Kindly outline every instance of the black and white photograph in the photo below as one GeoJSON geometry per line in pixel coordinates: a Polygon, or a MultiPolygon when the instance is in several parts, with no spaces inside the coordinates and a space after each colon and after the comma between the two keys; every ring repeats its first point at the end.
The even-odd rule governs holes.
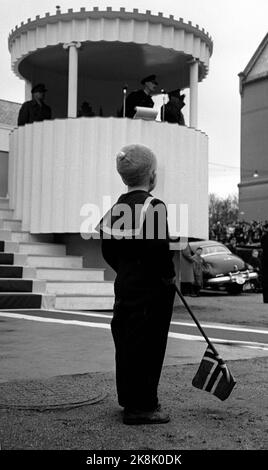
{"type": "Polygon", "coordinates": [[[59,0],[0,0],[0,460],[7,465],[54,464],[74,466],[189,465],[240,462],[257,464],[268,447],[268,6],[267,0],[167,0],[163,2],[156,0],[59,0]]]}

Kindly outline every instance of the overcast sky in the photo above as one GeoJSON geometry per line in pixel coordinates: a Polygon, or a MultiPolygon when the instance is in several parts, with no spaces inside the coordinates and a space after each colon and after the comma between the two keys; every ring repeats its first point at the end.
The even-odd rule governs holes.
{"type": "Polygon", "coordinates": [[[221,196],[236,193],[239,181],[240,151],[240,101],[238,73],[244,69],[262,40],[268,31],[268,0],[204,0],[138,0],[132,1],[122,0],[118,1],[58,0],[0,0],[0,54],[1,58],[0,91],[0,98],[13,101],[24,102],[24,82],[20,80],[11,72],[10,63],[10,57],[7,45],[7,38],[12,28],[29,18],[34,19],[36,15],[43,16],[46,12],[55,13],[56,5],[60,5],[63,13],[69,8],[78,10],[82,7],[91,8],[95,6],[103,7],[110,6],[116,9],[122,6],[130,10],[137,8],[143,12],[148,9],[157,14],[160,11],[167,15],[173,14],[175,18],[183,17],[185,21],[192,21],[193,25],[197,24],[211,34],[214,45],[214,49],[207,78],[199,86],[199,120],[198,127],[209,136],[209,188],[211,192],[215,192],[221,196]]]}

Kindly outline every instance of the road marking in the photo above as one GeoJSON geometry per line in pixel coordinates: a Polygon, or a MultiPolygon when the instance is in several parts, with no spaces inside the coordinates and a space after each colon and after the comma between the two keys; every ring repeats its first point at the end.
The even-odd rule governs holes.
{"type": "MultiPolygon", "coordinates": [[[[111,319],[113,318],[113,315],[109,315],[97,313],[88,313],[81,311],[70,311],[54,309],[35,309],[35,311],[39,310],[41,314],[42,313],[47,313],[45,312],[54,313],[64,313],[73,315],[86,316],[93,317],[97,317],[111,319]]],[[[27,309],[7,309],[4,311],[10,313],[23,312],[28,312],[31,310],[27,309]]]]}
{"type": "MultiPolygon", "coordinates": [[[[104,323],[85,322],[77,320],[66,320],[50,318],[41,317],[8,312],[0,312],[0,317],[6,317],[16,319],[22,319],[46,323],[56,323],[64,325],[75,326],[83,326],[104,329],[111,329],[110,324],[104,323]]],[[[216,338],[210,338],[212,342],[218,343],[220,344],[235,345],[254,348],[257,349],[268,350],[267,344],[263,343],[254,342],[237,340],[227,340],[216,338]]],[[[205,340],[202,336],[198,335],[191,335],[179,333],[169,332],[168,337],[176,339],[180,339],[196,341],[200,341],[204,342],[205,340]]]]}
{"type": "Polygon", "coordinates": [[[48,309],[49,312],[62,313],[64,313],[76,315],[80,315],[93,317],[97,317],[111,319],[113,318],[113,315],[109,315],[98,313],[99,312],[93,313],[88,313],[81,311],[70,311],[54,309],[48,309]]]}
{"type": "Polygon", "coordinates": [[[22,319],[40,322],[49,323],[57,323],[66,325],[77,326],[84,326],[100,328],[106,329],[110,329],[110,325],[106,323],[101,323],[85,322],[77,320],[65,320],[49,318],[26,315],[14,313],[4,313],[0,312],[0,317],[5,317],[17,319],[22,319]]]}
{"type": "MultiPolygon", "coordinates": [[[[210,338],[211,341],[215,343],[222,344],[227,344],[250,347],[260,348],[263,350],[267,350],[268,352],[268,346],[266,343],[262,343],[247,341],[238,340],[234,340],[215,338],[210,338]]],[[[168,336],[172,338],[179,339],[185,339],[195,341],[200,341],[205,342],[205,340],[202,336],[183,334],[179,333],[169,332],[168,336]]]]}
{"type": "MultiPolygon", "coordinates": [[[[255,328],[240,327],[236,325],[235,326],[231,326],[223,324],[211,323],[201,322],[201,325],[205,327],[205,328],[223,330],[229,331],[246,332],[261,334],[268,334],[268,329],[263,330],[255,328]]],[[[82,316],[95,317],[111,319],[113,318],[113,315],[102,314],[97,312],[95,313],[88,313],[81,311],[70,311],[54,309],[47,309],[43,312],[59,313],[63,313],[82,316]]],[[[171,325],[186,326],[192,327],[197,325],[193,322],[181,321],[171,321],[171,325]]],[[[17,312],[29,311],[29,309],[7,309],[4,311],[9,312],[9,311],[14,312],[19,311],[17,312]]],[[[42,310],[39,311],[42,313],[42,310]]]]}
{"type": "MultiPolygon", "coordinates": [[[[264,334],[268,334],[268,329],[264,330],[255,329],[251,328],[234,326],[230,326],[218,324],[208,324],[204,322],[200,323],[206,328],[215,329],[228,330],[242,332],[248,332],[264,334]]],[[[195,325],[194,321],[193,323],[187,322],[180,322],[172,321],[171,324],[185,326],[193,326],[195,325]]]]}
{"type": "MultiPolygon", "coordinates": [[[[248,332],[264,334],[268,334],[268,329],[264,330],[255,329],[251,328],[235,326],[231,326],[219,324],[212,324],[204,322],[201,323],[206,327],[206,328],[228,330],[242,332],[248,332]]],[[[111,315],[101,314],[97,312],[95,313],[86,313],[75,311],[68,311],[62,310],[52,309],[48,311],[54,312],[61,313],[78,314],[88,316],[113,319],[113,315],[111,315]]],[[[175,325],[184,326],[191,326],[189,327],[196,326],[196,325],[193,321],[192,323],[185,321],[186,322],[182,321],[181,322],[177,321],[171,321],[171,324],[175,325]]]]}

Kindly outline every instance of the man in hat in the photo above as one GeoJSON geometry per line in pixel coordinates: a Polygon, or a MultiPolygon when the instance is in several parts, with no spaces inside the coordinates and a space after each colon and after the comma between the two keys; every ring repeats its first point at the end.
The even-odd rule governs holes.
{"type": "Polygon", "coordinates": [[[42,121],[47,119],[51,119],[51,108],[44,103],[45,94],[47,90],[46,89],[44,84],[40,83],[33,87],[31,91],[32,93],[32,100],[25,102],[22,106],[19,112],[18,119],[18,126],[22,126],[26,124],[35,122],[36,121],[42,121]]]}
{"type": "Polygon", "coordinates": [[[263,301],[264,303],[268,303],[268,222],[266,222],[263,226],[263,234],[261,240],[262,254],[261,258],[262,266],[262,283],[263,297],[263,301]]]}
{"type": "Polygon", "coordinates": [[[164,358],[175,293],[175,272],[169,247],[166,206],[161,200],[152,197],[151,192],[156,184],[156,157],[150,149],[142,145],[129,145],[124,147],[117,156],[117,169],[123,181],[128,186],[128,191],[120,196],[117,202],[101,221],[99,227],[102,238],[102,250],[104,258],[116,272],[114,314],[111,324],[116,353],[116,380],[119,405],[124,408],[123,423],[128,424],[157,424],[169,422],[169,416],[161,410],[158,400],[157,391],[164,358]],[[122,223],[122,212],[125,207],[129,213],[122,230],[117,229],[122,223]]]}
{"type": "Polygon", "coordinates": [[[185,97],[185,94],[181,95],[181,90],[179,89],[175,89],[177,90],[170,91],[168,94],[169,100],[167,104],[162,106],[161,109],[161,120],[164,121],[171,123],[176,123],[180,125],[185,125],[185,122],[183,114],[181,110],[185,105],[184,101],[185,97]]]}
{"type": "Polygon", "coordinates": [[[154,107],[154,102],[151,97],[155,92],[158,84],[156,80],[156,75],[150,75],[141,80],[141,84],[143,85],[143,89],[136,90],[129,94],[126,100],[126,117],[133,118],[136,112],[136,106],[152,108],[154,107]]]}
{"type": "Polygon", "coordinates": [[[198,247],[195,252],[196,253],[192,256],[193,264],[194,280],[192,296],[196,296],[196,297],[200,296],[200,290],[202,289],[203,285],[203,281],[204,273],[209,267],[208,263],[201,257],[202,251],[203,251],[202,247],[198,247]]]}

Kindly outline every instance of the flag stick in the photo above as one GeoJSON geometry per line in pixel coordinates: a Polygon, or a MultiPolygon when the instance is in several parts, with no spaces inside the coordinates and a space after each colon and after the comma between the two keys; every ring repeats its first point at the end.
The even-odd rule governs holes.
{"type": "Polygon", "coordinates": [[[207,336],[205,332],[197,319],[194,315],[192,311],[188,305],[184,297],[177,286],[178,285],[175,285],[176,291],[178,295],[181,300],[192,318],[196,324],[201,333],[210,347],[213,351],[215,355],[219,357],[219,354],[216,349],[207,336]]]}

